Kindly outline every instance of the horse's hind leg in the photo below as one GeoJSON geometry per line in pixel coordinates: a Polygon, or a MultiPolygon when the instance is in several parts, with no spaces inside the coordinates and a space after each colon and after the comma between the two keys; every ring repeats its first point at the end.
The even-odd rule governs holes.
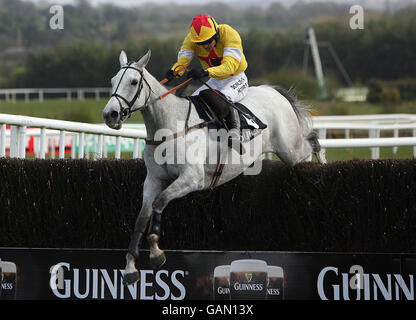
{"type": "Polygon", "coordinates": [[[325,155],[325,149],[322,149],[320,144],[318,140],[318,135],[316,134],[317,133],[313,131],[311,132],[310,132],[306,138],[306,139],[310,144],[312,148],[312,152],[313,152],[317,159],[320,164],[326,164],[327,162],[325,155]]]}

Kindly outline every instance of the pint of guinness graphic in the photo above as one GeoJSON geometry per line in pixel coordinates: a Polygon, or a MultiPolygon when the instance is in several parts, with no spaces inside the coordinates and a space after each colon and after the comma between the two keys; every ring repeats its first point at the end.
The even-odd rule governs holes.
{"type": "Polygon", "coordinates": [[[214,300],[229,300],[230,298],[230,289],[229,285],[230,269],[230,265],[220,265],[222,266],[217,266],[214,270],[213,293],[214,300]]]}
{"type": "Polygon", "coordinates": [[[234,300],[237,299],[252,299],[259,300],[266,299],[267,289],[267,265],[265,261],[252,259],[246,259],[242,260],[236,260],[231,263],[230,270],[230,299],[234,300]]]}
{"type": "Polygon", "coordinates": [[[16,284],[17,276],[16,278],[17,269],[16,264],[12,262],[4,261],[0,261],[0,268],[2,271],[2,279],[1,283],[2,291],[1,289],[0,299],[5,300],[10,300],[15,299],[16,295],[16,284]]]}
{"type": "Polygon", "coordinates": [[[267,299],[270,300],[282,300],[284,295],[284,273],[282,268],[277,266],[268,266],[267,269],[268,276],[267,285],[267,299]]]}

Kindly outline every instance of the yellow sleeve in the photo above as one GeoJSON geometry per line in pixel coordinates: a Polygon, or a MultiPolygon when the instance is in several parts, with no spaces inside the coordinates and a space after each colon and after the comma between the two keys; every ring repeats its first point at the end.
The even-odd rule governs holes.
{"type": "Polygon", "coordinates": [[[177,62],[173,65],[171,69],[175,72],[178,72],[181,77],[185,71],[185,69],[180,66],[187,67],[188,67],[195,53],[195,49],[194,46],[195,46],[190,40],[190,33],[188,33],[188,34],[184,40],[180,50],[178,54],[177,62]]]}
{"type": "Polygon", "coordinates": [[[242,44],[241,38],[237,31],[231,27],[227,25],[221,25],[221,31],[220,36],[224,44],[223,57],[221,65],[209,68],[208,71],[211,77],[222,79],[229,77],[235,74],[238,69],[239,69],[243,53],[242,44]]]}
{"type": "Polygon", "coordinates": [[[214,67],[208,68],[207,71],[209,72],[209,76],[214,78],[221,79],[227,78],[233,75],[234,75],[238,68],[240,63],[236,58],[226,55],[228,56],[224,56],[222,60],[221,65],[214,67]]]}

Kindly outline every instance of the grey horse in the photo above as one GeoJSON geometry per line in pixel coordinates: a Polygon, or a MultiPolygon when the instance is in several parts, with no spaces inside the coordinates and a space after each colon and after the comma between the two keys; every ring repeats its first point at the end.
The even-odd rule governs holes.
{"type": "Polygon", "coordinates": [[[122,51],[119,58],[121,70],[112,78],[112,95],[103,111],[104,122],[111,128],[120,129],[124,121],[135,111],[141,111],[145,123],[147,135],[144,159],[147,170],[147,175],[144,182],[142,207],[137,218],[126,257],[127,262],[123,282],[128,285],[139,281],[139,273],[135,266],[143,236],[148,225],[147,239],[150,247],[150,263],[155,268],[161,267],[166,261],[165,253],[159,248],[161,214],[170,201],[187,195],[192,192],[210,188],[218,170],[218,163],[224,164],[221,176],[217,177],[216,187],[253,168],[253,164],[258,163],[262,153],[275,153],[286,165],[293,166],[314,154],[320,164],[326,163],[324,150],[320,148],[316,133],[312,131],[312,119],[309,111],[286,91],[265,85],[250,87],[245,98],[240,102],[252,110],[257,117],[268,127],[252,140],[243,143],[243,147],[247,150],[243,155],[228,146],[217,148],[219,138],[213,139],[207,126],[198,126],[202,121],[192,104],[185,98],[178,97],[172,94],[160,99],[168,90],[145,69],[151,56],[150,49],[139,61],[128,63],[126,52],[122,51]],[[161,138],[164,134],[165,140],[158,143],[151,143],[161,138]]]}

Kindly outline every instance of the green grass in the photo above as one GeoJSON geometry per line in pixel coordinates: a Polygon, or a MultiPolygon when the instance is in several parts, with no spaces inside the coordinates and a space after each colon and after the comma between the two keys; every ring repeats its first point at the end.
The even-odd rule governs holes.
{"type": "Polygon", "coordinates": [[[314,109],[314,115],[354,115],[377,114],[400,113],[409,113],[416,114],[416,102],[403,102],[395,106],[387,106],[380,104],[376,104],[365,102],[353,103],[337,101],[304,100],[303,102],[314,109]]]}
{"type": "MultiPolygon", "coordinates": [[[[326,149],[326,156],[328,161],[336,161],[358,159],[371,159],[371,152],[370,148],[359,148],[337,149],[326,149]]],[[[380,147],[380,159],[413,158],[413,147],[409,147],[399,147],[396,153],[393,153],[393,147],[380,147]]]]}

